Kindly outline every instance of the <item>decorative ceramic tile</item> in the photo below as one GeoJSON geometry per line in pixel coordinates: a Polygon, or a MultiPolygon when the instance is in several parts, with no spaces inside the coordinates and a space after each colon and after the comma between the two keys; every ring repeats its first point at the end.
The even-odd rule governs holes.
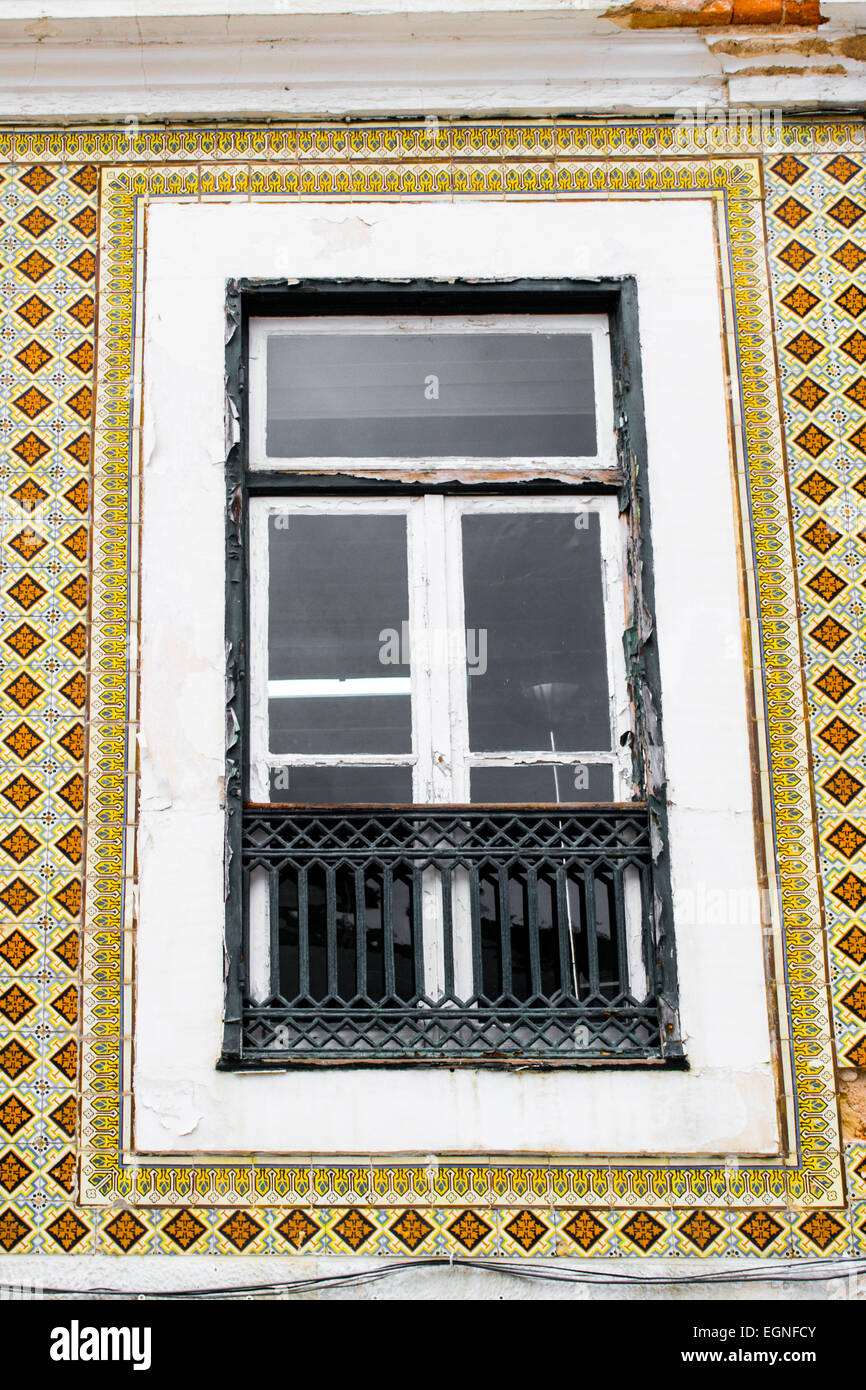
{"type": "Polygon", "coordinates": [[[844,1208],[833,1065],[866,1067],[866,923],[863,592],[866,540],[866,149],[861,123],[794,124],[760,131],[719,123],[447,123],[7,132],[0,134],[0,483],[1,798],[5,813],[0,838],[0,1248],[19,1252],[411,1254],[832,1257],[866,1248],[866,1145],[850,1145],[844,1208]],[[137,427],[142,210],[147,199],[232,197],[711,197],[717,218],[726,321],[736,382],[732,418],[749,572],[756,577],[760,670],[756,673],[778,902],[780,1033],[796,1118],[794,1164],[651,1166],[603,1163],[496,1167],[480,1156],[461,1165],[285,1166],[254,1162],[129,1163],[133,847],[137,528],[131,432],[137,427]]]}

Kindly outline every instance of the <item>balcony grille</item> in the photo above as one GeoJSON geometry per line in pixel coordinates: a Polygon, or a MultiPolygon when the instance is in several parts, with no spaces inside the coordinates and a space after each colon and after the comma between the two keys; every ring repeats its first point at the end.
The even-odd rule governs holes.
{"type": "Polygon", "coordinates": [[[620,1062],[664,1059],[664,1033],[658,996],[649,815],[644,805],[597,807],[449,807],[325,808],[249,807],[244,810],[242,852],[246,914],[243,931],[241,1056],[233,1065],[374,1063],[570,1064],[592,1060],[620,1062]],[[262,908],[251,925],[250,901],[262,908]]]}

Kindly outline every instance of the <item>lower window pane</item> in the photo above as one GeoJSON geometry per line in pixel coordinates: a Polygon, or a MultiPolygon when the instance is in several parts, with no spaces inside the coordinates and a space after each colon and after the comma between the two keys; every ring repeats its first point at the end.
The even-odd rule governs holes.
{"type": "Polygon", "coordinates": [[[349,766],[345,767],[280,767],[270,769],[270,800],[279,803],[323,805],[359,804],[408,804],[412,802],[412,769],[408,767],[369,766],[349,766]]]}
{"type": "Polygon", "coordinates": [[[470,774],[470,796],[473,803],[543,804],[548,803],[609,802],[613,800],[613,770],[610,764],[545,764],[473,768],[470,774]]]}

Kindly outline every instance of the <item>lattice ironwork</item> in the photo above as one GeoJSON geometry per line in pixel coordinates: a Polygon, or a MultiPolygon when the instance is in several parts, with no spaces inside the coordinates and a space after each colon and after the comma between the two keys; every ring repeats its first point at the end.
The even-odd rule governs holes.
{"type": "Polygon", "coordinates": [[[242,1004],[241,1055],[222,1065],[364,1062],[490,1063],[665,1060],[669,1055],[660,1005],[649,814],[643,805],[598,807],[394,807],[368,808],[257,806],[244,808],[242,850],[245,911],[240,965],[242,1004]]]}

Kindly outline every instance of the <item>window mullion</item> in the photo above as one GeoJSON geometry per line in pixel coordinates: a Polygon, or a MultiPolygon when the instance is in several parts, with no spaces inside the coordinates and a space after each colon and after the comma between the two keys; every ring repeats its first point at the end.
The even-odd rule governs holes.
{"type": "Polygon", "coordinates": [[[425,672],[430,734],[430,801],[445,804],[460,799],[453,784],[456,764],[453,736],[455,709],[451,696],[450,659],[455,642],[452,630],[450,591],[454,576],[450,573],[446,534],[448,499],[428,493],[421,499],[425,540],[425,566],[422,584],[427,596],[426,626],[418,632],[419,657],[425,672]]]}
{"type": "Polygon", "coordinates": [[[431,539],[427,528],[426,500],[424,496],[409,502],[407,515],[408,531],[409,620],[413,751],[416,757],[413,775],[413,797],[419,804],[433,801],[433,759],[434,755],[433,702],[427,636],[431,620],[431,539]]]}
{"type": "Polygon", "coordinates": [[[250,754],[249,761],[249,799],[254,802],[270,802],[270,782],[268,762],[269,738],[268,703],[269,647],[268,637],[269,619],[269,513],[266,503],[251,499],[249,510],[250,639],[248,645],[250,754]]]}
{"type": "Polygon", "coordinates": [[[470,799],[469,749],[465,609],[463,586],[462,517],[465,503],[459,498],[445,498],[444,503],[443,551],[443,579],[442,590],[445,596],[447,640],[441,644],[443,648],[441,659],[442,687],[440,697],[450,714],[448,725],[452,801],[467,804],[470,799]]]}

